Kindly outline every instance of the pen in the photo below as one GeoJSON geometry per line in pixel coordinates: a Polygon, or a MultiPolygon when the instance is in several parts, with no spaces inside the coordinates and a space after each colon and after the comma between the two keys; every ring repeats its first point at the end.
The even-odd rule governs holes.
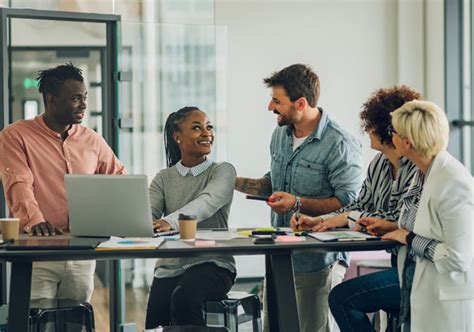
{"type": "Polygon", "coordinates": [[[381,240],[381,238],[379,237],[372,237],[368,238],[345,238],[337,239],[337,241],[368,241],[381,240]]]}
{"type": "Polygon", "coordinates": [[[347,241],[361,241],[368,240],[368,238],[340,238],[342,239],[337,239],[337,241],[341,241],[342,243],[342,241],[346,242],[347,241]]]}

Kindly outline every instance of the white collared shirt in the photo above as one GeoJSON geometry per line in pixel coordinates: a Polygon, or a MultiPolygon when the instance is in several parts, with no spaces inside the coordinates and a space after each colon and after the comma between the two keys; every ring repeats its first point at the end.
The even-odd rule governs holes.
{"type": "Polygon", "coordinates": [[[176,165],[176,169],[181,176],[186,176],[190,173],[193,176],[197,176],[204,172],[211,166],[213,162],[208,158],[206,158],[203,162],[197,165],[190,168],[185,166],[181,163],[181,159],[176,165]]]}

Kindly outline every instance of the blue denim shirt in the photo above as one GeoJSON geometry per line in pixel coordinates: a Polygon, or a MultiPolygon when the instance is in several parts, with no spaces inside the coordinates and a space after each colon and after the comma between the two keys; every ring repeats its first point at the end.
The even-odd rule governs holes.
{"type": "MultiPolygon", "coordinates": [[[[284,191],[301,197],[316,198],[322,198],[337,197],[343,206],[352,202],[356,197],[363,181],[362,156],[361,145],[356,138],[342,128],[328,117],[327,113],[320,109],[321,117],[318,128],[293,152],[293,125],[277,127],[273,134],[270,146],[271,158],[271,171],[265,175],[271,179],[273,191],[284,191]]],[[[293,256],[294,271],[298,273],[317,272],[339,260],[348,266],[349,260],[347,253],[336,252],[328,253],[312,253],[302,252],[293,256]]],[[[273,227],[289,227],[292,212],[284,215],[278,215],[272,211],[271,219],[273,227]]]]}

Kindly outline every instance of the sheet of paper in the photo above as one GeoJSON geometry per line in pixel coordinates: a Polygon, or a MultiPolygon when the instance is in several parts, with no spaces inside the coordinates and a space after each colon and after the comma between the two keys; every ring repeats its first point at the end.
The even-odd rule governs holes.
{"type": "Polygon", "coordinates": [[[157,238],[146,238],[130,237],[126,238],[116,237],[112,236],[110,239],[99,244],[97,247],[98,250],[105,249],[155,249],[159,247],[164,240],[164,239],[159,237],[157,238]]]}

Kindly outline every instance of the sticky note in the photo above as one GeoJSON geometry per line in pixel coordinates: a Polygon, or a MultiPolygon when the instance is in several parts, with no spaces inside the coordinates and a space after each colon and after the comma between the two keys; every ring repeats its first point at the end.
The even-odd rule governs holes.
{"type": "Polygon", "coordinates": [[[305,241],[306,239],[305,237],[289,235],[283,235],[281,236],[277,236],[275,240],[277,242],[296,242],[305,241]]]}
{"type": "Polygon", "coordinates": [[[196,240],[194,243],[195,247],[214,247],[216,244],[217,243],[213,240],[196,240]]]}

